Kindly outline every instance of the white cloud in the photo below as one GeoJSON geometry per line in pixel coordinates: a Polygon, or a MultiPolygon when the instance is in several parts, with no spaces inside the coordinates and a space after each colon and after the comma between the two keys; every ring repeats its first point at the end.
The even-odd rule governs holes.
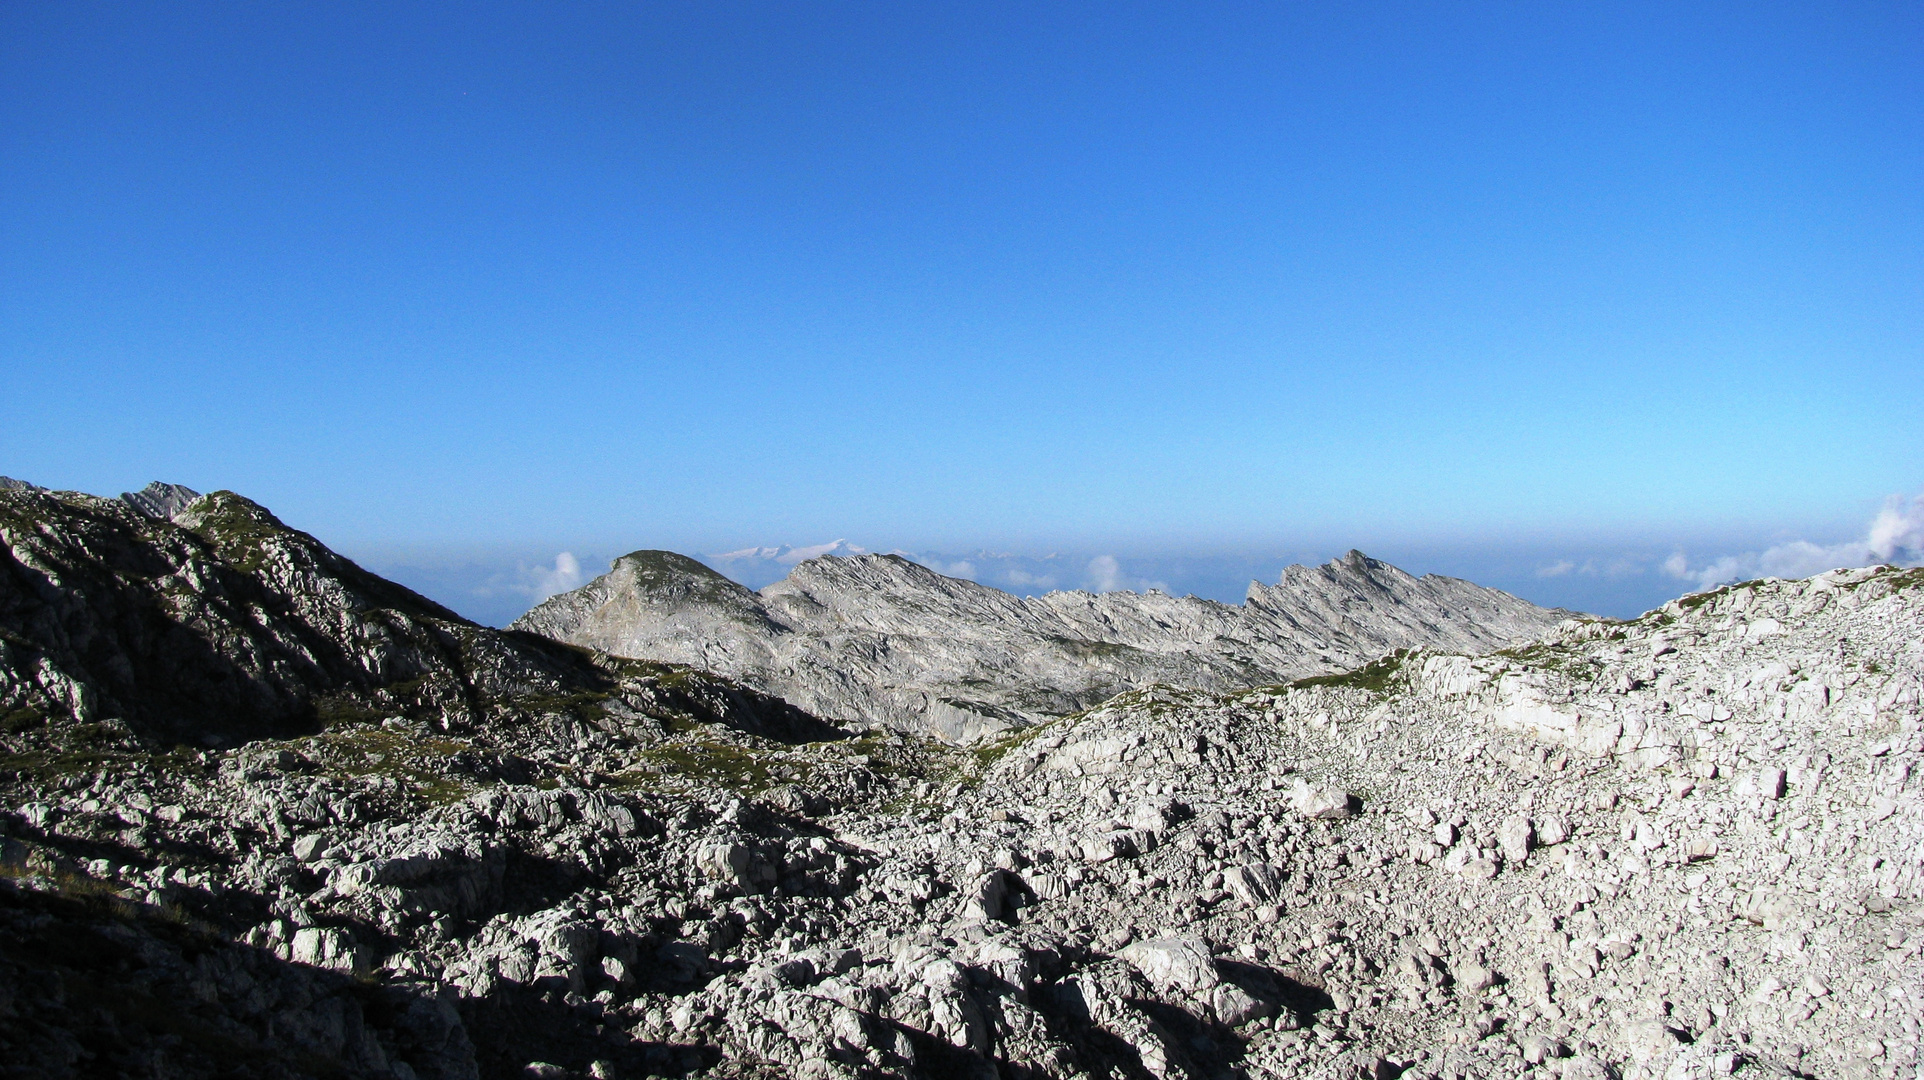
{"type": "Polygon", "coordinates": [[[578,560],[572,553],[563,551],[557,555],[553,567],[536,567],[526,572],[527,581],[522,589],[538,603],[554,595],[577,588],[582,582],[583,576],[578,560]]]}
{"type": "Polygon", "coordinates": [[[1093,590],[1099,592],[1117,591],[1121,586],[1121,570],[1118,561],[1111,555],[1101,555],[1092,559],[1086,567],[1093,590]]]}
{"type": "Polygon", "coordinates": [[[1890,496],[1872,524],[1866,538],[1866,546],[1881,559],[1891,559],[1901,552],[1916,554],[1924,551],[1924,492],[1905,502],[1901,496],[1890,496]]]}
{"type": "Polygon", "coordinates": [[[1003,582],[1010,587],[1018,590],[1031,588],[1043,590],[1052,590],[1057,586],[1058,578],[1053,574],[1032,574],[1020,569],[1012,568],[1006,570],[1000,575],[1003,582]]]}
{"type": "Polygon", "coordinates": [[[1125,590],[1144,591],[1169,591],[1166,582],[1148,580],[1126,575],[1117,559],[1113,556],[1104,554],[1091,559],[1086,568],[1087,579],[1093,592],[1101,593],[1125,590]]]}
{"type": "Polygon", "coordinates": [[[1863,538],[1827,546],[1801,540],[1772,547],[1764,551],[1721,556],[1704,565],[1692,566],[1681,550],[1665,561],[1662,568],[1673,577],[1694,582],[1700,590],[1725,583],[1762,577],[1799,578],[1842,567],[1855,567],[1891,562],[1910,565],[1924,560],[1924,493],[1912,497],[1890,496],[1863,538]]]}
{"type": "Polygon", "coordinates": [[[1593,558],[1579,563],[1569,559],[1562,559],[1539,568],[1534,572],[1537,578],[1563,577],[1574,574],[1585,577],[1602,577],[1614,580],[1644,573],[1646,568],[1644,564],[1635,559],[1620,556],[1603,562],[1593,558]]]}
{"type": "Polygon", "coordinates": [[[766,561],[788,566],[825,555],[854,556],[868,553],[866,548],[849,543],[842,538],[825,543],[797,547],[786,545],[752,547],[708,556],[718,561],[729,562],[749,562],[766,561]]]}
{"type": "Polygon", "coordinates": [[[1602,567],[1601,572],[1602,576],[1611,579],[1619,579],[1630,576],[1639,575],[1645,572],[1645,566],[1638,561],[1629,558],[1619,557],[1611,560],[1602,567]]]}
{"type": "Polygon", "coordinates": [[[865,553],[865,549],[855,545],[848,544],[846,540],[838,539],[828,543],[792,548],[774,557],[774,561],[786,565],[792,565],[826,555],[857,555],[865,553]]]}

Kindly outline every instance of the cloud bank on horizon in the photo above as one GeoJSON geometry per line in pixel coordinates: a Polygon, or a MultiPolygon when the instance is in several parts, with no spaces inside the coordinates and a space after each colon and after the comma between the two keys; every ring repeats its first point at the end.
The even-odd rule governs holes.
{"type": "Polygon", "coordinates": [[[738,564],[772,563],[781,566],[793,566],[801,562],[827,555],[847,557],[869,553],[867,549],[843,539],[837,539],[826,543],[801,546],[779,545],[751,547],[708,556],[709,560],[727,565],[738,564]]]}
{"type": "MultiPolygon", "coordinates": [[[[1680,593],[1759,576],[1802,577],[1835,568],[1886,562],[1924,565],[1924,494],[1890,497],[1858,538],[1830,544],[1802,540],[1696,561],[1672,544],[1605,543],[1581,551],[1560,544],[1524,545],[1510,551],[1367,545],[1370,553],[1415,574],[1437,572],[1502,589],[1540,604],[1627,618],[1660,605],[1680,593]]],[[[1022,596],[1069,589],[1103,592],[1126,590],[1198,595],[1228,603],[1239,603],[1250,580],[1273,582],[1287,563],[1318,564],[1351,545],[1336,543],[1323,549],[1201,552],[1161,551],[1119,555],[1100,551],[1033,553],[987,550],[956,552],[889,550],[947,576],[971,580],[1022,596]]],[[[589,569],[636,545],[562,549],[548,561],[523,552],[455,557],[363,552],[368,565],[491,625],[503,625],[546,598],[579,587],[599,571],[589,569]]],[[[840,538],[823,543],[759,545],[695,557],[746,587],[757,590],[784,578],[801,562],[825,555],[847,557],[872,553],[874,549],[840,538]]]]}
{"type": "Polygon", "coordinates": [[[1862,537],[1829,546],[1801,540],[1774,546],[1762,551],[1720,556],[1707,563],[1693,566],[1682,551],[1675,552],[1663,564],[1664,571],[1675,578],[1692,582],[1701,590],[1732,582],[1766,577],[1803,578],[1832,569],[1890,563],[1915,566],[1924,562],[1924,492],[1910,497],[1890,495],[1862,537]]]}
{"type": "MultiPolygon", "coordinates": [[[[1924,492],[1913,496],[1891,495],[1861,537],[1829,545],[1800,540],[1756,551],[1723,555],[1696,565],[1679,549],[1666,558],[1650,553],[1557,558],[1536,568],[1533,576],[1540,581],[1578,577],[1610,582],[1681,580],[1700,590],[1756,577],[1805,577],[1831,569],[1889,563],[1924,565],[1924,492]]],[[[901,555],[948,576],[970,579],[1023,595],[1078,588],[1099,593],[1119,590],[1171,592],[1165,561],[1152,558],[1131,560],[1130,567],[1112,553],[1085,558],[1056,554],[1037,556],[983,551],[964,557],[896,550],[889,553],[901,555]]],[[[868,549],[839,539],[822,545],[753,547],[707,557],[717,568],[756,589],[779,579],[799,562],[826,554],[846,556],[867,553],[868,549]]]]}

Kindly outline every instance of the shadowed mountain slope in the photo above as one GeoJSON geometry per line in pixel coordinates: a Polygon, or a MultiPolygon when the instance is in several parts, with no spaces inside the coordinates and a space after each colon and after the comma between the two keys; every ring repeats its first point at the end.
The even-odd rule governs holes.
{"type": "MultiPolygon", "coordinates": [[[[0,749],[89,751],[228,746],[259,738],[395,717],[426,719],[443,731],[489,728],[502,737],[554,712],[557,700],[592,704],[604,720],[612,704],[639,716],[674,697],[677,712],[782,734],[833,735],[834,730],[783,705],[706,675],[601,657],[539,636],[480,627],[406,588],[364,570],[242,496],[222,491],[207,496],[161,484],[117,500],[16,484],[0,487],[0,749]]],[[[564,745],[593,738],[573,728],[559,736],[564,745]]]]}

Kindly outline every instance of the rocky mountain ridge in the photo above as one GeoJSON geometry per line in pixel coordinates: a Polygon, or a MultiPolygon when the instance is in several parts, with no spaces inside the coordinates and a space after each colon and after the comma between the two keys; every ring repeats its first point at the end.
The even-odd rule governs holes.
{"type": "Polygon", "coordinates": [[[1392,650],[1417,647],[1483,652],[1545,633],[1572,613],[1543,609],[1494,589],[1435,575],[1416,578],[1356,551],[1320,567],[1290,566],[1275,586],[1252,583],[1243,606],[1153,592],[1058,592],[1022,598],[968,580],[947,577],[895,555],[825,556],[799,563],[785,579],[754,593],[687,557],[644,550],[617,559],[608,574],[536,606],[512,626],[619,655],[691,664],[735,678],[836,721],[888,724],[964,743],[1088,707],[1124,691],[1164,682],[1219,691],[1347,670],[1392,650]]]}
{"type": "Polygon", "coordinates": [[[1402,650],[1343,673],[1228,693],[1154,686],[963,749],[902,730],[849,735],[716,675],[615,658],[446,618],[228,493],[195,498],[161,522],[125,502],[7,487],[0,491],[0,687],[0,1072],[7,1076],[563,1080],[657,1077],[949,1080],[1447,1080],[1707,1080],[1720,1076],[1909,1080],[1918,1070],[1924,968],[1924,570],[1869,568],[1697,593],[1630,622],[1571,619],[1538,640],[1495,651],[1402,650]],[[184,638],[216,651],[245,692],[163,669],[184,638]]]}
{"type": "Polygon", "coordinates": [[[711,706],[680,699],[677,705],[759,729],[820,733],[831,730],[790,706],[701,673],[602,658],[534,635],[482,628],[414,592],[363,570],[244,497],[225,491],[201,497],[185,489],[159,484],[119,500],[19,486],[0,490],[0,747],[23,752],[145,752],[176,745],[220,749],[267,735],[311,734],[333,723],[372,717],[425,717],[441,732],[522,730],[541,740],[552,702],[576,699],[634,711],[697,691],[711,706]]]}

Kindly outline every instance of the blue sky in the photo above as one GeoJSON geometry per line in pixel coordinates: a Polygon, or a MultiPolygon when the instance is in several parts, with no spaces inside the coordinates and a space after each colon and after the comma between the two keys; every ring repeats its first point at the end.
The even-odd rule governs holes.
{"type": "Polygon", "coordinates": [[[331,543],[493,622],[510,615],[563,549],[586,567],[636,546],[704,553],[843,538],[878,551],[1061,558],[1065,566],[1118,558],[1123,582],[1238,597],[1243,571],[1360,548],[1417,568],[1480,578],[1542,601],[1625,614],[1687,587],[1704,566],[1804,540],[1825,549],[1862,537],[1886,500],[1924,482],[1924,11],[1907,4],[1023,5],[155,4],[6,4],[0,17],[0,472],[50,485],[113,493],[157,478],[248,493],[331,543]]]}

